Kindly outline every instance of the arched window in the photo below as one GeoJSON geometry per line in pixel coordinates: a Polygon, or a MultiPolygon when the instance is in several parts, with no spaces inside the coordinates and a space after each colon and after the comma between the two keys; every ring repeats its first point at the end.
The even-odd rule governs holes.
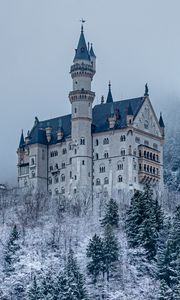
{"type": "Polygon", "coordinates": [[[95,159],[98,160],[99,158],[99,156],[97,152],[95,155],[95,159]]]}
{"type": "Polygon", "coordinates": [[[67,153],[67,149],[65,148],[63,148],[62,153],[63,155],[67,153]]]}
{"type": "Polygon", "coordinates": [[[118,177],[118,182],[122,182],[123,180],[122,176],[120,174],[118,177]]]}
{"type": "Polygon", "coordinates": [[[106,184],[104,185],[109,184],[109,180],[108,177],[105,177],[104,180],[104,184],[106,184]]]}
{"type": "Polygon", "coordinates": [[[150,151],[150,159],[152,160],[153,155],[152,154],[150,151]]]}
{"type": "Polygon", "coordinates": [[[123,170],[123,164],[120,160],[117,164],[117,170],[123,170]]]}
{"type": "Polygon", "coordinates": [[[100,165],[99,171],[101,172],[99,173],[104,173],[105,171],[105,166],[104,165],[100,165]]]}
{"type": "Polygon", "coordinates": [[[58,163],[56,163],[55,166],[56,169],[58,169],[58,163]]]}
{"type": "Polygon", "coordinates": [[[109,139],[108,138],[104,138],[103,143],[104,144],[109,144],[109,139]]]}
{"type": "Polygon", "coordinates": [[[125,149],[121,149],[121,156],[125,156],[125,149]]]}
{"type": "Polygon", "coordinates": [[[63,173],[61,176],[61,181],[64,182],[65,180],[65,175],[63,173]]]}
{"type": "Polygon", "coordinates": [[[98,146],[99,144],[99,142],[97,138],[95,141],[95,145],[98,146]]]}
{"type": "Polygon", "coordinates": [[[54,178],[54,183],[58,183],[59,182],[59,178],[60,177],[56,176],[54,178]]]}
{"type": "Polygon", "coordinates": [[[80,141],[80,145],[85,145],[85,138],[83,137],[81,137],[80,141]]]}
{"type": "Polygon", "coordinates": [[[105,152],[104,154],[104,158],[108,158],[109,156],[108,152],[105,152]]]}
{"type": "Polygon", "coordinates": [[[121,135],[120,140],[122,142],[126,140],[126,136],[125,135],[121,135]]]}
{"type": "Polygon", "coordinates": [[[100,185],[101,183],[99,178],[97,178],[96,181],[96,185],[100,185]]]}
{"type": "Polygon", "coordinates": [[[64,194],[65,194],[65,188],[63,186],[61,189],[61,193],[64,194]]]}
{"type": "Polygon", "coordinates": [[[48,179],[48,183],[49,185],[52,184],[52,178],[50,176],[48,179]]]}
{"type": "Polygon", "coordinates": [[[58,195],[59,193],[59,191],[57,187],[55,190],[55,194],[58,195]]]}

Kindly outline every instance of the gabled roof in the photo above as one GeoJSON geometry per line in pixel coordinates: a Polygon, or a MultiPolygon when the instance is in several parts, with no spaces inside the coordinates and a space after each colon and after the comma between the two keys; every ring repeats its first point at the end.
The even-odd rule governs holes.
{"type": "Polygon", "coordinates": [[[75,51],[76,51],[74,59],[74,61],[77,60],[90,60],[90,58],[86,43],[83,31],[83,27],[82,25],[81,32],[77,48],[75,51]]]}
{"type": "Polygon", "coordinates": [[[140,97],[138,98],[124,100],[108,103],[96,105],[93,109],[93,132],[99,132],[108,131],[109,129],[109,125],[108,121],[109,113],[111,110],[113,104],[114,111],[117,117],[117,119],[115,129],[121,129],[126,127],[127,125],[126,118],[129,104],[131,103],[131,105],[134,118],[135,117],[139,111],[141,107],[144,102],[144,97],[140,97]]]}
{"type": "MultiPolygon", "coordinates": [[[[131,105],[132,112],[134,117],[136,116],[140,109],[144,101],[144,97],[137,98],[101,104],[94,106],[92,113],[93,118],[92,123],[92,132],[97,133],[107,131],[109,130],[109,124],[108,119],[111,112],[113,112],[116,116],[116,122],[115,129],[121,129],[127,127],[126,119],[129,105],[131,105]]],[[[50,119],[43,121],[39,121],[32,129],[29,136],[30,139],[29,144],[33,144],[38,143],[46,145],[49,144],[57,144],[57,132],[60,126],[63,132],[63,139],[62,141],[71,136],[71,114],[63,116],[52,119],[50,119]],[[50,127],[52,128],[51,136],[51,140],[48,144],[45,128],[50,127]]]]}

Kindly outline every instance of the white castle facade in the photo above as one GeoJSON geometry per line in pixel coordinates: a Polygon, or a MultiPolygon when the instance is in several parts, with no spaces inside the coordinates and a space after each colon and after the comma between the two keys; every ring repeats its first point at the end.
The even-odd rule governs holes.
{"type": "Polygon", "coordinates": [[[79,42],[70,71],[73,83],[73,89],[69,94],[69,100],[71,104],[71,114],[52,119],[40,121],[36,117],[34,125],[25,138],[22,133],[18,150],[18,183],[20,188],[30,187],[48,192],[53,195],[62,194],[67,196],[76,194],[79,189],[92,192],[98,196],[102,191],[111,195],[115,193],[137,189],[142,189],[144,183],[149,182],[159,189],[163,187],[163,157],[164,125],[162,115],[158,121],[149,98],[147,84],[144,96],[137,98],[118,101],[114,101],[112,96],[110,83],[106,103],[102,98],[100,104],[93,107],[93,102],[96,94],[91,90],[91,83],[96,72],[96,57],[92,47],[87,47],[82,27],[79,42]]]}

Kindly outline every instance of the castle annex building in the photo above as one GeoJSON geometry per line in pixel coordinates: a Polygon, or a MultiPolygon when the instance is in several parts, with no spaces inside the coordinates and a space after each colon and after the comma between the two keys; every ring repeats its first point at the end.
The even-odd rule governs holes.
{"type": "Polygon", "coordinates": [[[146,84],[144,96],[136,98],[118,101],[114,101],[111,91],[111,86],[109,83],[109,89],[106,101],[102,99],[100,104],[93,107],[93,102],[96,94],[91,90],[91,83],[96,72],[96,57],[92,47],[87,47],[82,26],[80,36],[73,63],[70,69],[73,84],[73,88],[69,95],[69,100],[71,104],[71,114],[43,121],[40,121],[36,118],[33,126],[25,138],[22,133],[18,150],[18,183],[20,188],[28,187],[32,187],[46,191],[53,195],[58,194],[72,195],[80,189],[98,194],[103,191],[110,194],[124,190],[128,191],[132,189],[141,189],[144,183],[149,182],[158,188],[163,187],[163,155],[164,125],[162,115],[158,120],[151,103],[146,84]]]}

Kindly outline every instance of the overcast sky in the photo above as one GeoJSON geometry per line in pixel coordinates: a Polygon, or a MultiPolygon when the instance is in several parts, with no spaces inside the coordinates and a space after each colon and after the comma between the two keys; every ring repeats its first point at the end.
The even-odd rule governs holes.
{"type": "Polygon", "coordinates": [[[142,96],[144,92],[144,83],[149,82],[150,95],[152,103],[158,112],[164,109],[164,102],[168,100],[179,99],[180,93],[180,0],[174,0],[56,0],[0,0],[0,182],[9,181],[15,183],[16,177],[16,167],[17,161],[16,152],[22,127],[25,132],[32,127],[36,114],[40,120],[70,113],[70,106],[68,98],[68,94],[72,87],[69,71],[80,34],[80,18],[87,19],[84,29],[87,41],[93,42],[94,48],[97,58],[97,71],[93,84],[93,90],[96,94],[95,103],[99,103],[102,95],[107,96],[108,81],[111,80],[113,97],[117,100],[142,96]]]}

